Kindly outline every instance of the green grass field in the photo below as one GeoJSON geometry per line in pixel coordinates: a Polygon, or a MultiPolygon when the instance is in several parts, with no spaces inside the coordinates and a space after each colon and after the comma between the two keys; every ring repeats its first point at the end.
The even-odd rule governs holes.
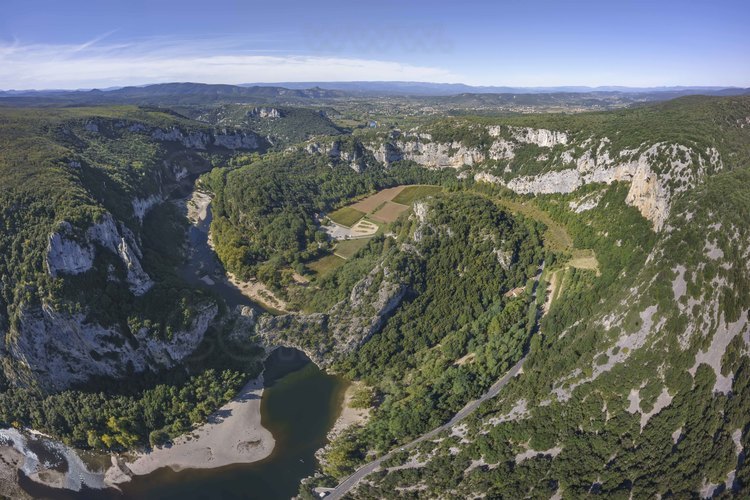
{"type": "Polygon", "coordinates": [[[340,257],[344,259],[348,259],[354,256],[358,251],[366,246],[369,242],[369,238],[361,238],[363,239],[346,240],[340,241],[336,246],[334,250],[335,254],[340,257]]]}
{"type": "Polygon", "coordinates": [[[547,226],[544,236],[545,244],[554,251],[573,251],[573,243],[572,239],[565,228],[560,224],[552,220],[548,214],[530,203],[521,203],[505,198],[495,198],[495,201],[509,210],[540,221],[547,226]]]}
{"type": "Polygon", "coordinates": [[[328,213],[328,217],[335,222],[344,226],[350,227],[360,220],[366,214],[351,207],[343,207],[329,214],[328,213]]]}
{"type": "Polygon", "coordinates": [[[307,267],[315,273],[319,278],[326,275],[342,265],[346,262],[344,259],[336,255],[328,255],[315,261],[308,263],[307,267]]]}
{"type": "Polygon", "coordinates": [[[416,185],[414,186],[407,186],[394,198],[391,201],[395,203],[406,205],[410,205],[414,200],[439,193],[443,190],[440,186],[422,185],[416,185]]]}

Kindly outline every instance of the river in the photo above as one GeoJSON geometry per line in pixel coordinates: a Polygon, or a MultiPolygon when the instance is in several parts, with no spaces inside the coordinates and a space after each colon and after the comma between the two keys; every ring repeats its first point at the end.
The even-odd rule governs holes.
{"type": "MultiPolygon", "coordinates": [[[[249,464],[239,464],[213,469],[193,469],[176,472],[167,468],[142,476],[136,476],[129,482],[121,485],[122,492],[111,490],[87,490],[77,493],[40,486],[24,477],[20,483],[33,497],[106,499],[117,498],[201,499],[210,498],[233,499],[288,499],[297,494],[300,481],[315,471],[315,451],[326,444],[326,436],[340,413],[347,382],[339,377],[329,375],[317,368],[302,352],[287,348],[277,348],[265,362],[264,383],[265,387],[261,402],[261,424],[272,433],[276,443],[272,454],[264,460],[249,464]]],[[[185,280],[193,284],[208,287],[224,299],[231,310],[238,306],[249,306],[260,309],[224,278],[224,269],[208,243],[208,230],[212,219],[209,206],[206,219],[190,227],[189,236],[190,251],[188,260],[181,273],[185,280]]]]}
{"type": "Polygon", "coordinates": [[[124,498],[184,499],[188,498],[255,499],[288,499],[297,494],[299,481],[315,471],[315,451],[325,444],[327,433],[337,418],[346,384],[339,378],[325,374],[297,350],[279,348],[267,359],[265,375],[266,385],[261,405],[262,423],[274,436],[276,445],[271,456],[265,460],[251,464],[235,465],[217,469],[190,470],[175,472],[169,469],[163,469],[148,475],[135,478],[123,487],[124,498]]]}

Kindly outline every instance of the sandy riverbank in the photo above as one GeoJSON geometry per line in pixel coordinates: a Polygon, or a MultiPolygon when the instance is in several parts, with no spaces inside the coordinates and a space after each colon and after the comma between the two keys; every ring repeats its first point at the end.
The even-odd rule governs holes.
{"type": "Polygon", "coordinates": [[[259,281],[241,281],[236,276],[227,271],[227,281],[237,288],[241,293],[253,301],[271,309],[282,312],[287,312],[288,304],[283,300],[278,297],[265,285],[259,281]]]}
{"type": "MultiPolygon", "coordinates": [[[[227,272],[226,278],[228,282],[238,289],[240,292],[251,300],[268,308],[283,312],[287,312],[288,305],[285,301],[278,297],[265,285],[257,280],[249,281],[243,281],[239,279],[231,273],[227,272]]],[[[187,218],[193,225],[198,226],[206,220],[210,204],[212,200],[210,194],[196,190],[192,193],[191,197],[184,201],[184,210],[187,218]]],[[[215,251],[209,228],[208,241],[209,247],[215,251]]]]}
{"type": "Polygon", "coordinates": [[[261,376],[247,383],[236,397],[210,417],[208,422],[193,431],[174,440],[173,445],[156,448],[150,452],[139,454],[135,460],[114,465],[107,472],[106,483],[115,484],[129,480],[130,475],[145,475],[161,468],[168,467],[174,470],[215,468],[238,463],[250,463],[264,459],[270,455],[276,443],[272,435],[261,423],[260,407],[263,390],[263,377],[261,376]]]}
{"type": "Polygon", "coordinates": [[[360,409],[351,407],[352,400],[356,391],[365,386],[360,382],[353,382],[347,387],[342,405],[341,413],[328,434],[329,442],[342,433],[351,426],[360,425],[364,425],[370,417],[370,408],[360,409]]]}
{"type": "Polygon", "coordinates": [[[186,200],[185,208],[187,217],[194,226],[206,220],[207,216],[208,208],[212,200],[211,195],[203,191],[194,190],[190,198],[186,200]]]}

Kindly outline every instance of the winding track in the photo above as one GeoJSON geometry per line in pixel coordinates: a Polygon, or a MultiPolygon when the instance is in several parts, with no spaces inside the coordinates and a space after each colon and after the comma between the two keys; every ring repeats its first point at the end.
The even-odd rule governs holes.
{"type": "Polygon", "coordinates": [[[453,417],[450,421],[443,425],[432,430],[407,444],[402,446],[363,466],[333,489],[326,498],[331,499],[340,499],[365,477],[378,469],[382,463],[392,457],[396,452],[413,448],[418,444],[434,437],[441,432],[449,429],[472,413],[484,402],[496,396],[507,383],[519,373],[526,358],[525,356],[517,363],[483,395],[479,398],[470,402],[453,417]]]}
{"type": "MultiPolygon", "coordinates": [[[[424,434],[412,441],[364,465],[329,492],[326,498],[332,500],[340,499],[360,482],[364,478],[378,469],[382,463],[390,458],[397,452],[411,449],[423,441],[431,439],[441,432],[449,429],[471,414],[484,402],[495,397],[521,370],[528,354],[526,354],[498,380],[491,386],[489,390],[480,397],[469,402],[446,423],[424,434]]],[[[538,282],[545,265],[543,261],[534,279],[534,289],[531,297],[536,297],[538,282]]]]}

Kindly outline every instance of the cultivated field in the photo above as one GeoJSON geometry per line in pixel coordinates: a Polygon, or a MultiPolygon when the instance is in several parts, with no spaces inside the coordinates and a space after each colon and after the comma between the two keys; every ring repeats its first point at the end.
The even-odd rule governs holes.
{"type": "Polygon", "coordinates": [[[361,219],[364,217],[365,213],[350,206],[339,209],[327,215],[333,222],[347,227],[351,227],[361,219]]]}
{"type": "Polygon", "coordinates": [[[410,186],[407,186],[391,200],[394,203],[405,205],[409,205],[417,199],[433,195],[440,193],[443,189],[439,186],[423,185],[414,185],[410,186]]]}
{"type": "Polygon", "coordinates": [[[388,223],[395,221],[403,212],[407,211],[411,207],[404,205],[388,201],[372,215],[371,218],[379,222],[388,223]]]}
{"type": "Polygon", "coordinates": [[[396,186],[396,187],[384,189],[352,205],[350,207],[368,214],[374,211],[384,203],[390,201],[394,198],[406,188],[406,186],[396,186]]]}

